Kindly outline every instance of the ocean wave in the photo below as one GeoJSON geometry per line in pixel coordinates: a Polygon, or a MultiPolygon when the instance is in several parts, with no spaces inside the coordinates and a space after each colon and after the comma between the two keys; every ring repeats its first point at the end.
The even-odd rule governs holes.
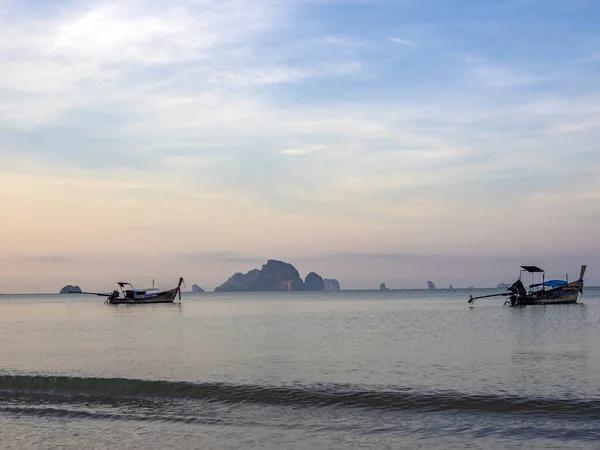
{"type": "Polygon", "coordinates": [[[442,412],[446,411],[467,412],[536,414],[600,418],[600,399],[545,398],[501,395],[473,395],[450,391],[434,392],[418,392],[411,389],[369,390],[343,385],[334,385],[307,387],[273,386],[242,384],[174,382],[119,378],[95,378],[31,375],[0,375],[0,399],[6,402],[25,401],[29,398],[39,398],[71,400],[79,399],[109,403],[124,401],[140,402],[155,399],[181,399],[205,401],[226,404],[256,404],[297,407],[318,407],[359,408],[423,412],[442,412]]]}
{"type": "Polygon", "coordinates": [[[3,415],[22,417],[23,416],[64,419],[99,420],[151,422],[157,421],[171,423],[214,425],[222,425],[228,423],[222,419],[206,417],[165,414],[144,414],[139,412],[131,413],[120,411],[109,412],[91,411],[69,408],[64,408],[53,406],[34,406],[12,405],[4,406],[0,404],[0,417],[3,415]]]}

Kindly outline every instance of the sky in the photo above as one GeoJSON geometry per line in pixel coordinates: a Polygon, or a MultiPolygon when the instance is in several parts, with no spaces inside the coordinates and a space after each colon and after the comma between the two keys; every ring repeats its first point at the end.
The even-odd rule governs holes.
{"type": "Polygon", "coordinates": [[[68,282],[90,290],[110,290],[121,279],[146,287],[155,278],[159,287],[172,288],[179,276],[210,290],[236,272],[245,272],[273,258],[293,263],[304,277],[310,270],[340,281],[343,289],[377,288],[382,281],[392,288],[425,288],[427,279],[442,287],[489,286],[514,281],[520,264],[540,264],[551,274],[577,276],[580,264],[588,264],[586,284],[600,284],[600,3],[593,0],[211,0],[0,0],[0,292],[55,292],[68,282]]]}

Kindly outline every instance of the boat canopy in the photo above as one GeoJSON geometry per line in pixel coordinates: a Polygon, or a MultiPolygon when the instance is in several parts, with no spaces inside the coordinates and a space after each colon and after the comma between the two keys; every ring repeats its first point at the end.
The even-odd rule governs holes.
{"type": "Polygon", "coordinates": [[[567,285],[567,282],[564,280],[548,280],[543,283],[544,286],[552,287],[552,288],[556,287],[565,286],[567,285]]]}
{"type": "Polygon", "coordinates": [[[528,272],[533,273],[544,272],[544,270],[536,266],[521,266],[522,269],[528,272]]]}
{"type": "Polygon", "coordinates": [[[117,283],[120,287],[124,289],[127,285],[131,288],[126,290],[138,294],[144,294],[147,292],[155,291],[159,291],[159,289],[154,287],[150,288],[140,289],[135,289],[131,283],[125,282],[117,282],[117,283]]]}

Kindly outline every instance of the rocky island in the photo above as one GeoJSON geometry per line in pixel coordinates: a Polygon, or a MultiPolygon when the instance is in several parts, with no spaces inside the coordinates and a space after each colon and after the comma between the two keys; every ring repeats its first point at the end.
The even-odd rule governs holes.
{"type": "Polygon", "coordinates": [[[306,277],[304,283],[304,290],[309,291],[324,291],[326,286],[323,278],[319,275],[314,272],[310,272],[306,277]]]}
{"type": "Polygon", "coordinates": [[[278,291],[300,291],[305,290],[312,291],[339,290],[339,283],[335,280],[328,280],[330,289],[327,289],[328,283],[319,275],[314,272],[310,272],[303,281],[295,267],[288,263],[271,259],[259,269],[253,269],[246,273],[237,273],[233,275],[224,283],[215,289],[215,292],[235,292],[278,291]]]}
{"type": "Polygon", "coordinates": [[[432,290],[437,288],[436,287],[435,284],[431,281],[427,281],[428,289],[432,290]]]}
{"type": "Polygon", "coordinates": [[[336,279],[329,279],[325,278],[324,280],[325,286],[325,290],[328,291],[341,291],[340,284],[336,279]]]}
{"type": "Polygon", "coordinates": [[[387,284],[385,283],[381,283],[379,289],[382,291],[387,291],[391,289],[385,285],[387,284]]]}
{"type": "Polygon", "coordinates": [[[204,293],[205,291],[199,285],[195,284],[192,287],[192,292],[195,293],[204,293]]]}
{"type": "Polygon", "coordinates": [[[83,291],[82,290],[79,286],[75,285],[76,286],[70,285],[66,285],[60,290],[59,294],[77,293],[81,293],[83,291]]]}

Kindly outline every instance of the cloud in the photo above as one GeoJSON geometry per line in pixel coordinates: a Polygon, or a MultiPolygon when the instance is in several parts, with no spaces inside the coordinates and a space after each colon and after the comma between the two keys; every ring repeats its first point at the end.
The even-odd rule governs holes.
{"type": "Polygon", "coordinates": [[[487,61],[483,58],[468,56],[466,60],[471,77],[482,85],[487,87],[504,88],[522,87],[552,81],[557,78],[557,74],[547,72],[543,73],[536,73],[517,67],[512,67],[509,65],[502,65],[487,61]]]}
{"type": "Polygon", "coordinates": [[[79,258],[71,255],[51,254],[46,255],[42,254],[40,255],[33,255],[21,256],[16,260],[26,263],[36,263],[48,265],[69,265],[78,264],[83,261],[79,258]]]}
{"type": "Polygon", "coordinates": [[[186,253],[176,256],[179,256],[187,260],[198,262],[218,262],[222,263],[227,262],[240,263],[249,263],[266,262],[267,258],[263,256],[253,256],[240,254],[235,252],[225,251],[219,251],[217,252],[206,252],[186,253]]]}
{"type": "Polygon", "coordinates": [[[275,1],[259,0],[249,9],[241,0],[226,0],[219,2],[203,0],[198,2],[181,1],[164,8],[150,2],[142,4],[134,1],[75,3],[46,19],[31,13],[30,26],[24,27],[14,24],[3,24],[3,43],[0,48],[0,61],[3,67],[0,85],[8,94],[0,111],[0,122],[31,124],[47,123],[76,108],[93,107],[97,109],[120,108],[134,109],[140,98],[154,91],[165,95],[175,90],[183,77],[193,91],[207,91],[212,86],[228,87],[284,83],[303,76],[302,69],[286,68],[279,64],[272,68],[263,58],[254,63],[256,41],[264,34],[273,29],[286,13],[275,1]]]}
{"type": "Polygon", "coordinates": [[[394,43],[399,45],[413,47],[417,47],[417,45],[413,42],[409,40],[396,37],[390,37],[389,40],[394,43]]]}
{"type": "Polygon", "coordinates": [[[301,147],[286,149],[281,151],[282,154],[291,155],[304,155],[316,152],[324,149],[326,147],[323,145],[313,145],[311,146],[301,147]]]}
{"type": "Polygon", "coordinates": [[[495,66],[482,66],[471,69],[471,72],[474,77],[485,86],[494,87],[515,87],[528,85],[548,80],[549,76],[537,76],[525,73],[521,73],[513,69],[495,66]]]}
{"type": "MultiPolygon", "coordinates": [[[[274,0],[256,0],[250,8],[245,0],[201,1],[182,0],[167,6],[151,2],[142,3],[131,1],[76,3],[46,18],[30,13],[28,27],[3,22],[3,42],[0,46],[0,62],[3,68],[0,83],[4,96],[0,113],[0,123],[35,125],[56,121],[70,111],[91,107],[97,111],[126,110],[135,117],[149,96],[159,97],[163,105],[177,106],[178,96],[182,94],[204,101],[203,96],[215,97],[224,104],[249,94],[249,88],[298,82],[302,79],[352,73],[360,69],[358,62],[340,57],[318,61],[294,61],[275,45],[263,41],[268,36],[275,37],[293,8],[274,0]]],[[[314,41],[307,51],[314,51],[319,45],[314,41]]]]}
{"type": "Polygon", "coordinates": [[[600,129],[600,120],[585,120],[580,122],[561,123],[553,126],[548,129],[549,132],[554,133],[570,133],[583,131],[593,129],[600,129]]]}

